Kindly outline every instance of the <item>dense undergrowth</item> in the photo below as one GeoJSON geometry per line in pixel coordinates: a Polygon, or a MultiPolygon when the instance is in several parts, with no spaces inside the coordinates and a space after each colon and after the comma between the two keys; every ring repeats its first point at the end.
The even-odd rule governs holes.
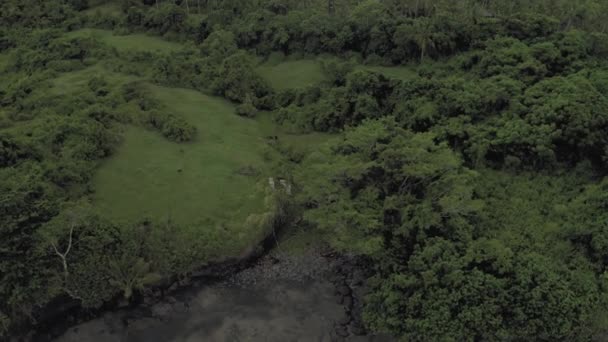
{"type": "MultiPolygon", "coordinates": [[[[336,248],[368,257],[376,273],[370,280],[364,320],[372,330],[389,332],[406,340],[590,340],[606,332],[606,183],[608,154],[608,43],[604,1],[409,1],[147,1],[93,2],[77,0],[3,1],[0,15],[0,333],[30,321],[54,298],[68,296],[94,308],[122,292],[127,299],[164,275],[182,275],[222,254],[225,242],[234,238],[229,231],[141,219],[126,226],[99,214],[89,199],[95,192],[91,182],[100,165],[121,146],[123,124],[149,129],[178,144],[188,144],[201,138],[196,126],[152,93],[150,84],[187,88],[224,97],[236,105],[233,114],[251,118],[269,114],[282,130],[294,133],[330,132],[333,136],[300,144],[270,137],[265,159],[275,173],[293,184],[293,197],[281,192],[269,195],[264,213],[252,214],[243,225],[267,229],[295,223],[321,231],[336,248]],[[274,77],[258,61],[280,55],[318,58],[323,72],[296,89],[268,81],[274,77]],[[123,38],[111,44],[106,38],[145,32],[172,41],[170,48],[130,48],[123,38]],[[56,78],[61,74],[102,66],[105,76],[96,75],[74,90],[56,78]]],[[[251,167],[239,171],[264,179],[251,167]]]]}

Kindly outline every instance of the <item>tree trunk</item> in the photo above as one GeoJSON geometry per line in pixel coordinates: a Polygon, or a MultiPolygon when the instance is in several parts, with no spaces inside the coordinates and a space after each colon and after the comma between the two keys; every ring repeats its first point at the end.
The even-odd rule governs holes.
{"type": "Polygon", "coordinates": [[[51,245],[56,254],[61,260],[63,268],[64,280],[67,286],[67,282],[69,274],[69,270],[67,262],[67,257],[71,250],[72,246],[74,227],[75,229],[75,224],[72,224],[70,228],[69,238],[68,243],[68,245],[64,253],[59,252],[58,247],[55,243],[52,242],[51,245]]]}
{"type": "Polygon", "coordinates": [[[420,62],[422,63],[424,59],[426,50],[426,44],[421,44],[420,48],[421,50],[420,62]]]}
{"type": "Polygon", "coordinates": [[[328,0],[328,14],[330,15],[334,15],[335,11],[335,0],[328,0]]]}
{"type": "Polygon", "coordinates": [[[187,0],[185,0],[186,7],[186,11],[189,16],[190,12],[189,1],[187,0]]]}

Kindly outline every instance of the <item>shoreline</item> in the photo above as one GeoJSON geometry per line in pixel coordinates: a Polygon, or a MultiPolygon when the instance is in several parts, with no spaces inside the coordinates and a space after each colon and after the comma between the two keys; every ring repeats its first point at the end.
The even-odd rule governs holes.
{"type": "MultiPolygon", "coordinates": [[[[143,313],[162,310],[175,307],[184,308],[189,307],[188,300],[176,300],[207,288],[227,286],[245,289],[260,289],[273,286],[281,282],[304,284],[308,282],[324,282],[331,285],[331,301],[342,308],[341,313],[333,319],[330,333],[331,341],[345,341],[349,338],[363,338],[368,335],[361,318],[362,299],[366,292],[364,286],[366,267],[364,261],[356,257],[339,254],[327,247],[308,247],[300,256],[282,252],[277,248],[274,234],[270,234],[239,258],[230,258],[212,263],[192,273],[187,277],[179,279],[175,276],[164,279],[156,285],[147,288],[127,304],[122,298],[117,298],[100,309],[88,310],[76,305],[69,307],[62,306],[46,312],[46,319],[31,331],[15,341],[52,341],[65,334],[71,329],[105,317],[121,317],[120,322],[113,323],[117,329],[127,329],[132,322],[147,316],[143,313]]],[[[161,315],[155,318],[161,320],[165,319],[161,315]]],[[[176,310],[170,309],[166,315],[176,310]]]]}

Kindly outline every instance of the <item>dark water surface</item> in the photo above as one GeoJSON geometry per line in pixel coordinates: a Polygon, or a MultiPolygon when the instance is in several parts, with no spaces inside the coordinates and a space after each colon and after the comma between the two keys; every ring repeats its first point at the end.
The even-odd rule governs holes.
{"type": "MultiPolygon", "coordinates": [[[[71,328],[62,336],[56,339],[57,342],[79,342],[83,341],[100,342],[120,341],[137,342],[168,341],[182,342],[207,341],[213,342],[270,341],[282,342],[299,341],[321,342],[337,340],[332,334],[335,321],[340,319],[344,312],[343,306],[336,303],[333,284],[325,281],[313,280],[306,282],[277,281],[263,286],[243,287],[220,284],[207,286],[193,291],[178,298],[170,297],[166,300],[143,310],[135,317],[125,317],[125,313],[108,313],[103,317],[71,328]]],[[[370,337],[350,336],[346,341],[381,341],[382,339],[370,337]]]]}

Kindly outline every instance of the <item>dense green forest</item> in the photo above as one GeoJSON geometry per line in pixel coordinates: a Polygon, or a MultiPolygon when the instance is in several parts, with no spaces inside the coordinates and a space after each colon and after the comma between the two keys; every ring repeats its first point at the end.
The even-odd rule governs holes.
{"type": "Polygon", "coordinates": [[[174,0],[5,0],[0,3],[0,337],[37,323],[40,313],[54,303],[71,298],[87,308],[98,308],[121,295],[127,301],[167,276],[182,277],[208,263],[240,255],[274,229],[297,229],[329,241],[336,250],[366,257],[373,270],[363,318],[371,331],[386,332],[408,341],[489,341],[500,340],[585,341],[607,336],[608,321],[608,180],[604,180],[608,167],[608,2],[603,0],[174,0]],[[268,187],[268,177],[277,178],[277,187],[268,187]]]}

